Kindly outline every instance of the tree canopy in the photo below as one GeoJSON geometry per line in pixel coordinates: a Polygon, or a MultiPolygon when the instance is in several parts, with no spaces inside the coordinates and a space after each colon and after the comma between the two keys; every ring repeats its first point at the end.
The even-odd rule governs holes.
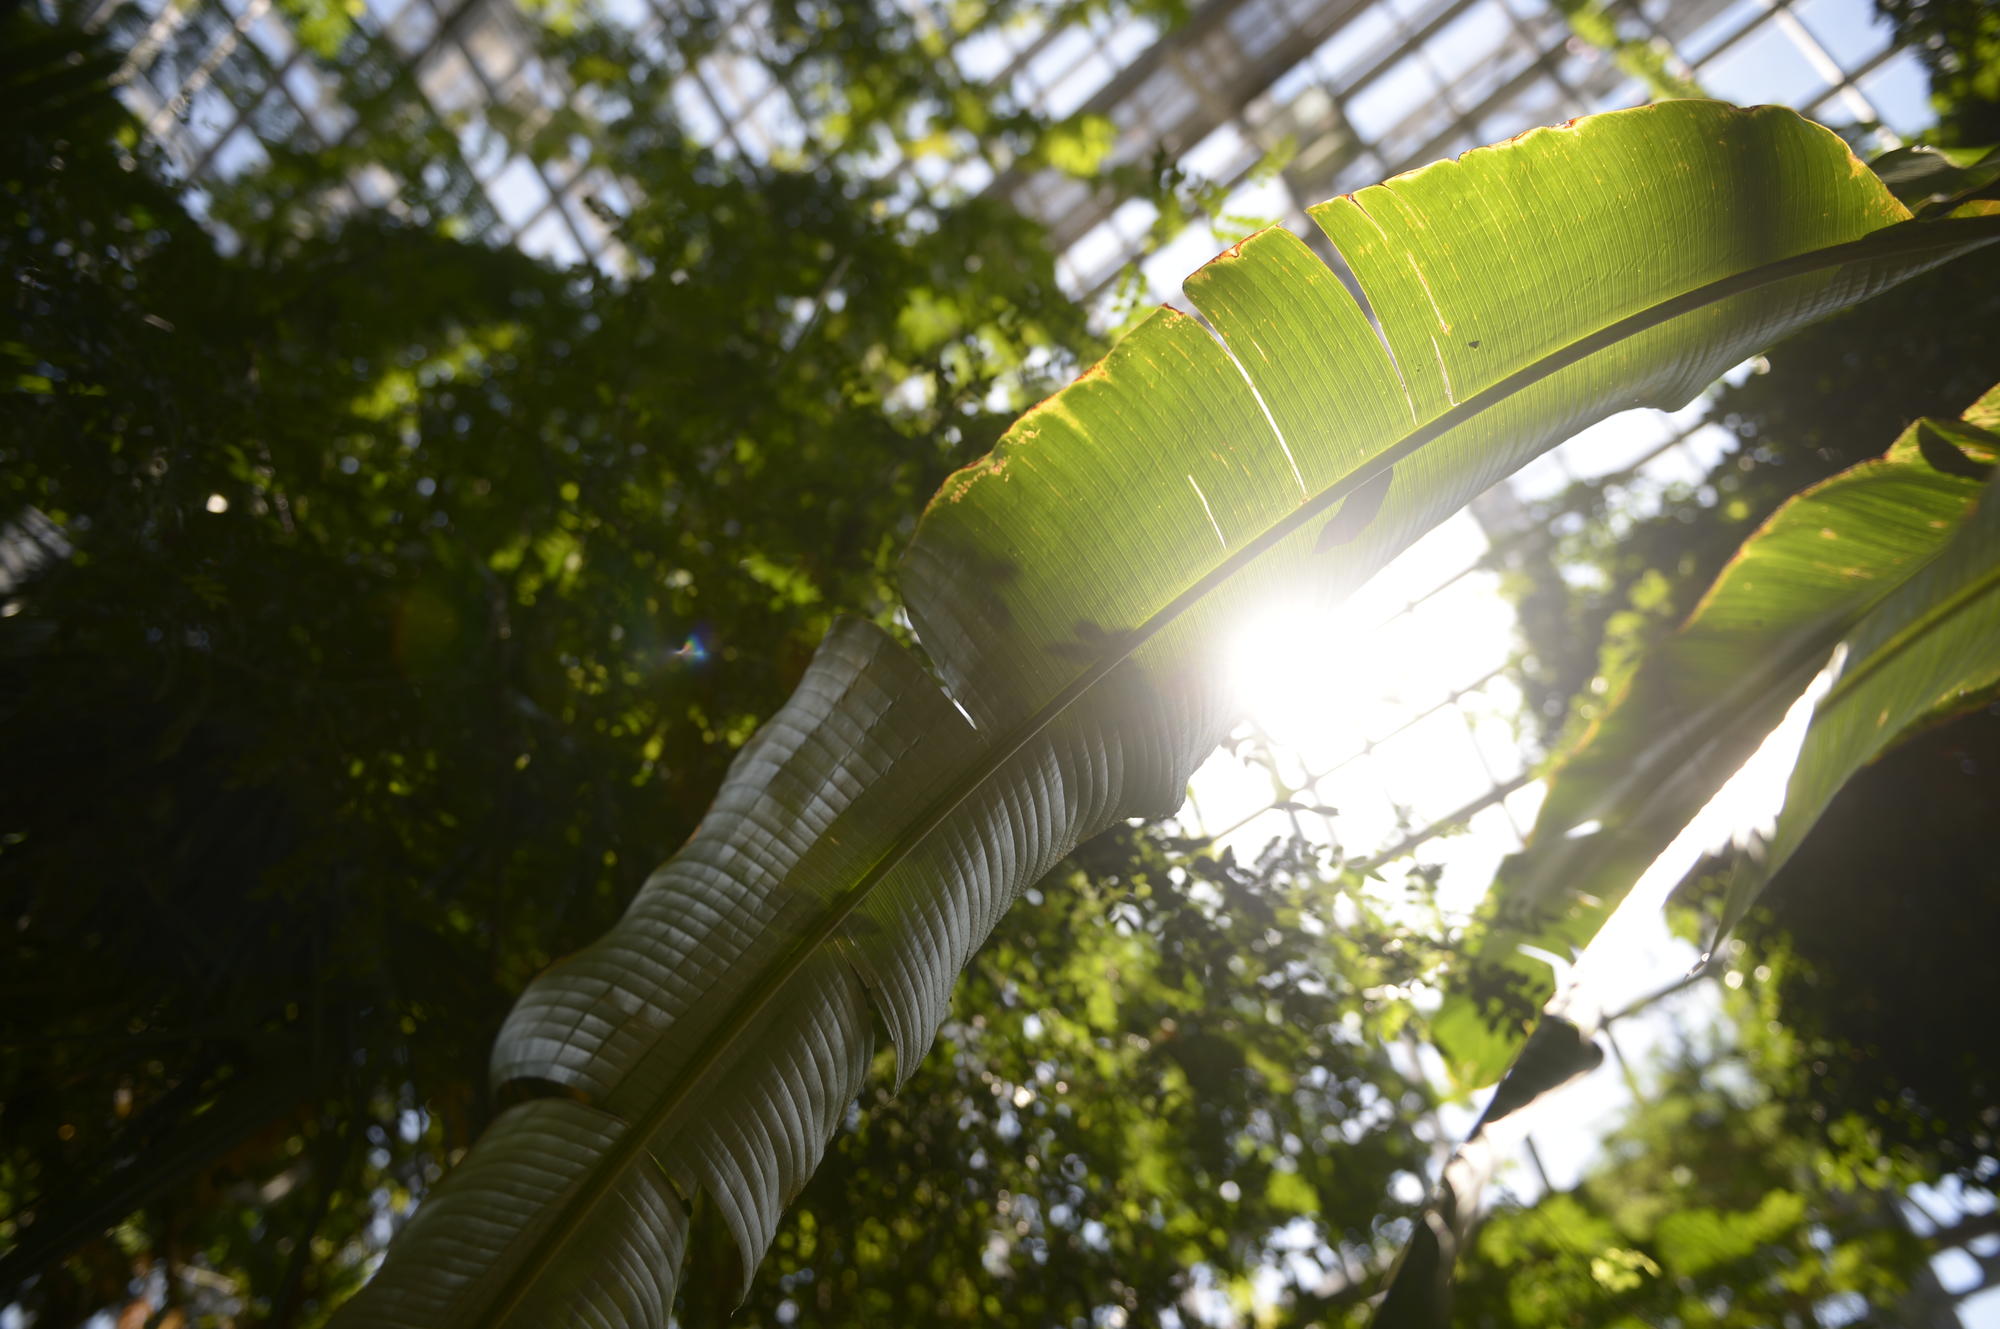
{"type": "MultiPolygon", "coordinates": [[[[613,126],[607,148],[648,185],[621,232],[650,269],[629,279],[550,267],[511,250],[365,212],[299,233],[284,203],[339,182],[341,162],[283,162],[214,205],[236,236],[221,247],[157,173],[107,89],[101,46],[15,9],[5,46],[25,131],[7,135],[10,396],[3,466],[11,549],[33,568],[7,586],[7,837],[0,862],[12,928],[5,1063],[9,1235],[87,1253],[32,1294],[57,1322],[120,1298],[135,1258],[201,1259],[280,1323],[351,1288],[384,1206],[423,1187],[489,1116],[483,1061],[500,1013],[530,975],[606,926],[646,870],[686,836],[732,753],[793,684],[835,608],[887,616],[881,580],[898,532],[953,461],[990,444],[1006,414],[1088,331],[1054,291],[1047,252],[1019,216],[975,200],[915,228],[852,177],[724,162],[637,112],[613,126]]],[[[401,121],[351,148],[383,153],[401,121]]]]}

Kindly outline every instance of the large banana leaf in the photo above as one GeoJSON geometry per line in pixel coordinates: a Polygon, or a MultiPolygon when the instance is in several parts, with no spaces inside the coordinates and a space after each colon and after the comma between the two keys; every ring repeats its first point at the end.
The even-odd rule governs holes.
{"type": "MultiPolygon", "coordinates": [[[[1766,652],[1824,659],[1827,633],[1840,637],[1824,670],[1810,670],[1812,703],[1781,808],[1768,828],[1751,827],[1731,858],[1719,936],[1726,935],[1856,772],[1902,735],[1984,701],[2000,678],[2000,491],[1992,478],[2000,440],[2000,387],[1994,388],[1959,421],[1918,421],[1883,458],[1853,468],[1791,500],[1746,542],[1679,633],[1646,660],[1617,702],[1557,775],[1553,792],[1574,803],[1592,775],[1609,776],[1603,748],[1619,746],[1627,763],[1645,764],[1648,726],[1657,726],[1659,747],[1684,745],[1683,729],[1719,731],[1750,716],[1756,744],[1778,715],[1807,700],[1792,682],[1748,700],[1723,685],[1740,674],[1770,680],[1760,658],[1766,652]]],[[[1463,993],[1453,995],[1433,1030],[1449,1053],[1475,1055],[1455,1068],[1462,1077],[1504,1075],[1480,1121],[1453,1157],[1424,1217],[1398,1260],[1374,1325],[1447,1325],[1453,1255],[1477,1217],[1477,1193],[1492,1155],[1484,1127],[1602,1060],[1593,1039],[1602,1010],[1581,979],[1546,1009],[1527,1038],[1483,1022],[1463,993]]],[[[1557,944],[1566,932],[1594,931],[1606,908],[1594,898],[1573,903],[1571,916],[1535,942],[1557,944]]],[[[1512,863],[1542,866],[1532,848],[1512,863]]],[[[1537,1000],[1553,988],[1544,971],[1537,1000]]],[[[1606,883],[1620,894],[1634,882],[1606,883]]]]}
{"type": "Polygon", "coordinates": [[[2000,682],[2000,489],[1990,478],[1944,547],[1876,606],[1842,642],[1826,695],[1818,703],[1786,789],[1785,800],[1767,840],[1738,857],[1720,922],[1723,933],[1732,928],[1764,885],[1798,847],[1846,781],[1913,726],[1940,712],[1955,710],[2000,682]]]}
{"type": "Polygon", "coordinates": [[[1298,238],[1267,230],[1191,277],[1187,293],[1217,334],[1171,309],[1150,317],[1079,381],[1023,417],[991,455],[953,477],[929,506],[905,562],[906,609],[940,678],[871,626],[845,622],[830,635],[794,696],[745,748],[696,837],[648,882],[612,933],[532,984],[501,1032],[494,1077],[563,1091],[507,1112],[400,1238],[380,1274],[346,1311],[353,1325],[661,1325],[669,1313],[692,1195],[706,1190],[751,1270],[861,1082],[878,1016],[905,1074],[931,1043],[957,974],[1007,905],[1079,840],[1123,818],[1167,812],[1232,719],[1217,663],[1238,614],[1271,596],[1335,594],[1352,586],[1474,495],[1583,424],[1632,405],[1679,406],[1735,361],[1799,324],[2000,236],[2000,220],[1917,223],[1832,135],[1783,111],[1687,102],[1587,119],[1515,139],[1319,206],[1312,215],[1358,278],[1367,310],[1298,238]]]}
{"type": "Polygon", "coordinates": [[[1561,956],[1585,944],[1638,878],[1765,738],[1855,625],[1940,553],[1982,489],[2000,442],[1979,425],[2000,411],[2000,388],[1956,421],[1923,420],[1911,425],[1883,457],[1854,466],[1790,499],[1745,541],[1682,627],[1644,660],[1597,722],[1557,764],[1526,849],[1505,861],[1489,897],[1489,927],[1461,984],[1431,1025],[1454,1073],[1464,1084],[1491,1084],[1506,1067],[1525,1027],[1554,988],[1548,965],[1520,953],[1521,944],[1561,956]]]}

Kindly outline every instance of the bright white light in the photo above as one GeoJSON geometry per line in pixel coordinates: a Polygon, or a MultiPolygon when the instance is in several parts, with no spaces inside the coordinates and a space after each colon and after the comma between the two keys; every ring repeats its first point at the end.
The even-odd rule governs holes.
{"type": "MultiPolygon", "coordinates": [[[[1482,694],[1457,707],[1451,701],[1472,685],[1504,686],[1491,677],[1513,651],[1514,615],[1493,574],[1473,569],[1485,542],[1470,518],[1448,522],[1412,547],[1337,608],[1307,594],[1251,608],[1227,640],[1226,677],[1242,714],[1269,744],[1239,756],[1220,752],[1194,777],[1188,825],[1217,836],[1217,845],[1253,855],[1275,836],[1297,833],[1327,839],[1328,821],[1303,809],[1334,808],[1331,833],[1350,856],[1368,857],[1467,804],[1519,770],[1511,726],[1493,718],[1493,699],[1482,694]],[[1296,810],[1265,810],[1288,799],[1296,810]]],[[[1504,813],[1494,809],[1470,835],[1425,844],[1425,861],[1452,861],[1454,884],[1470,899],[1483,890],[1493,863],[1512,844],[1504,813]]]]}
{"type": "Polygon", "coordinates": [[[1364,721],[1370,716],[1370,693],[1380,691],[1370,668],[1369,633],[1337,612],[1316,611],[1303,603],[1270,606],[1251,619],[1232,641],[1229,664],[1231,688],[1249,719],[1276,742],[1306,759],[1358,749],[1365,741],[1364,721]]]}
{"type": "Polygon", "coordinates": [[[229,501],[225,496],[219,493],[213,493],[206,499],[206,510],[213,514],[223,514],[229,509],[229,501]]]}

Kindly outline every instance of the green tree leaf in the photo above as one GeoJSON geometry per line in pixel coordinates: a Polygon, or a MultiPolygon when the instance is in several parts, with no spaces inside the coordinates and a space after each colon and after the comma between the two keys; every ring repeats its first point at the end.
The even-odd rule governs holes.
{"type": "Polygon", "coordinates": [[[786,705],[743,751],[697,836],[647,884],[618,928],[532,985],[505,1026],[493,1060],[498,1081],[554,1084],[583,1101],[556,1122],[534,1103],[511,1111],[466,1169],[495,1195],[472,1219],[422,1212],[346,1320],[355,1324],[664,1323],[684,1200],[704,1191],[735,1238],[745,1279],[858,1088],[870,1057],[870,1005],[888,1027],[904,1076],[931,1042],[956,975],[1010,902],[1081,839],[1125,818],[1164,813],[1233,719],[1216,660],[1238,615],[1264,597],[1320,597],[1350,588],[1494,481],[1590,421],[1635,404],[1681,405],[1729,365],[1790,328],[1999,237],[2000,220],[1974,218],[1917,224],[1831,135],[1786,112],[1691,102],[1596,117],[1468,154],[1312,210],[1370,302],[1366,312],[1303,242],[1279,230],[1254,236],[1189,279],[1188,294],[1221,339],[1172,309],[1150,317],[1076,384],[1024,416],[991,455],[954,476],[929,506],[904,564],[905,606],[942,683],[877,629],[839,624],[786,705]],[[1346,498],[1386,484],[1373,518],[1325,542],[1346,498]],[[554,1147],[584,1160],[556,1183],[524,1155],[554,1147]]]}
{"type": "Polygon", "coordinates": [[[1768,842],[1741,856],[1731,877],[1720,925],[1724,934],[1734,926],[1774,872],[1791,856],[1845,782],[1912,727],[1940,710],[1948,712],[2000,680],[2000,500],[1990,479],[1936,558],[1912,574],[1864,618],[1844,640],[1829,692],[1817,704],[1768,842]]]}
{"type": "Polygon", "coordinates": [[[1503,864],[1489,901],[1490,925],[1458,992],[1432,1024],[1462,1083],[1491,1083],[1519,1046],[1519,1032],[1553,987],[1546,964],[1518,952],[1523,943],[1563,957],[1585,944],[1639,876],[1763,740],[1849,631],[1940,551],[1979,493],[2000,441],[1974,423],[1988,407],[1982,402],[1961,421],[1918,421],[1881,458],[1852,467],[1786,502],[1736,553],[1680,630],[1642,661],[1609,709],[1558,763],[1527,847],[1503,864]]]}

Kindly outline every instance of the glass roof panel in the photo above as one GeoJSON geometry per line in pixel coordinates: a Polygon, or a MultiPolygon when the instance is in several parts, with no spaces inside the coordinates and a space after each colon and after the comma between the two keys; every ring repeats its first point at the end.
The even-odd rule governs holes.
{"type": "MultiPolygon", "coordinates": [[[[1178,281],[1253,222],[1277,218],[1303,230],[1302,206],[1469,146],[1647,95],[1604,53],[1575,40],[1558,10],[1539,0],[1198,0],[1179,29],[1102,17],[1051,31],[1038,13],[978,26],[951,47],[958,70],[1050,116],[1103,115],[1118,127],[1113,163],[1146,162],[1163,149],[1218,192],[1224,219],[1191,227],[1149,252],[1153,210],[1088,180],[982,159],[975,145],[948,134],[944,155],[910,160],[887,135],[855,160],[918,216],[951,195],[996,190],[1049,227],[1066,287],[1113,318],[1110,296],[1135,260],[1147,298],[1181,302],[1178,281]],[[1269,152],[1291,145],[1283,172],[1255,174],[1269,152]]],[[[127,97],[196,183],[251,169],[270,143],[336,142],[353,122],[340,86],[388,90],[398,69],[414,71],[410,94],[453,127],[463,160],[427,184],[430,206],[561,262],[625,263],[592,198],[612,217],[631,209],[628,187],[581,162],[573,139],[531,144],[534,129],[566,106],[592,117],[617,98],[579,97],[563,70],[542,64],[529,50],[533,24],[510,0],[477,0],[441,11],[429,0],[365,0],[346,35],[305,35],[276,9],[196,0],[183,9],[148,1],[108,7],[105,18],[133,44],[127,97]],[[511,119],[486,114],[496,100],[511,106],[511,119]]],[[[1613,5],[1623,33],[1667,42],[1714,92],[1750,101],[1812,101],[1837,124],[1881,119],[1899,135],[1929,122],[1926,78],[1913,55],[1886,56],[1886,33],[1868,0],[1673,0],[1613,5]]],[[[1352,611],[1421,637],[1428,624],[1506,605],[1477,566],[1491,539],[1538,538],[1524,505],[1588,476],[1603,477],[1638,511],[1666,485],[1695,483],[1734,441],[1693,413],[1634,413],[1589,430],[1444,527],[1362,592],[1352,611]]],[[[801,112],[766,61],[772,41],[756,4],[686,5],[673,0],[595,0],[669,70],[677,56],[664,31],[704,27],[722,37],[670,95],[678,129],[716,151],[780,163],[809,144],[801,112]]],[[[1455,747],[1493,801],[1473,824],[1519,828],[1539,794],[1520,774],[1533,754],[1505,730],[1520,691],[1506,677],[1509,625],[1493,624],[1490,650],[1439,651],[1401,682],[1428,691],[1361,718],[1376,738],[1419,721],[1455,747]]],[[[1455,773],[1425,791],[1382,793],[1389,757],[1356,750],[1308,753],[1326,802],[1342,806],[1339,835],[1373,853],[1394,837],[1420,845],[1431,827],[1398,819],[1394,802],[1430,814],[1470,789],[1455,773]]],[[[354,177],[357,198],[387,205],[406,187],[374,167],[354,177]]]]}

